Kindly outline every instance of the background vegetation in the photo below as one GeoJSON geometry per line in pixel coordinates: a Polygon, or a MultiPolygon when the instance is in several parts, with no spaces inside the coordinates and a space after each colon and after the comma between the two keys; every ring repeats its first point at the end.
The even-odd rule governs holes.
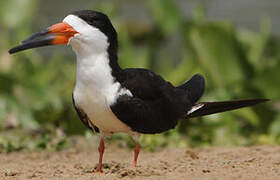
{"type": "MultiPolygon", "coordinates": [[[[270,19],[263,19],[260,23],[260,31],[254,32],[237,28],[232,24],[226,21],[210,21],[206,18],[203,7],[199,6],[193,9],[192,16],[187,18],[183,16],[176,3],[171,0],[154,1],[146,0],[144,2],[151,24],[135,20],[129,21],[124,21],[119,18],[120,8],[112,1],[99,2],[88,8],[102,11],[109,15],[119,34],[120,47],[119,60],[122,67],[144,67],[154,71],[176,85],[185,81],[197,72],[206,76],[207,86],[206,92],[201,101],[214,101],[245,98],[265,97],[273,100],[271,102],[251,108],[247,108],[230,112],[182,121],[176,129],[159,135],[146,135],[141,138],[142,145],[152,150],[158,146],[174,145],[178,146],[231,145],[249,145],[265,143],[280,144],[280,115],[279,111],[280,65],[280,39],[270,34],[270,19]]],[[[24,149],[54,149],[58,150],[72,146],[74,142],[72,136],[78,134],[90,139],[93,135],[85,128],[78,118],[72,105],[71,95],[75,82],[75,61],[74,53],[70,53],[62,48],[44,48],[37,50],[31,50],[11,56],[6,51],[37,30],[33,28],[39,13],[39,6],[42,1],[36,0],[12,0],[8,1],[0,0],[0,26],[1,30],[0,53],[0,152],[7,152],[24,149]]],[[[133,140],[124,134],[115,135],[112,139],[124,139],[125,145],[132,146],[133,140]]],[[[41,29],[52,24],[40,24],[41,29]]],[[[63,17],[54,20],[58,23],[63,17]]],[[[49,7],[47,11],[53,11],[49,7]]]]}

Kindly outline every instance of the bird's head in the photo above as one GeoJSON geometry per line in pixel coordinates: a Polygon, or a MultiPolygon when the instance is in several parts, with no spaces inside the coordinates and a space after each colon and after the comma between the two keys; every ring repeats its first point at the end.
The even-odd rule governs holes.
{"type": "Polygon", "coordinates": [[[117,34],[108,17],[104,14],[99,12],[88,10],[83,10],[74,12],[65,17],[63,21],[50,27],[43,30],[32,35],[23,41],[19,46],[13,48],[8,52],[11,54],[28,49],[44,46],[53,45],[66,44],[70,44],[77,55],[83,54],[84,55],[95,53],[102,53],[105,51],[112,51],[112,53],[117,53],[118,44],[117,43],[117,34]]]}

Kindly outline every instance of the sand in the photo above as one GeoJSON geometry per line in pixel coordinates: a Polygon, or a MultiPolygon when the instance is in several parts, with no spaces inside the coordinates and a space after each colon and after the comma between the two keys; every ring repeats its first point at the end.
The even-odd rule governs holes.
{"type": "Polygon", "coordinates": [[[152,180],[167,179],[209,180],[230,179],[252,179],[256,180],[273,179],[280,179],[280,146],[259,146],[255,147],[235,147],[231,148],[215,147],[199,149],[167,148],[154,152],[141,151],[139,156],[138,167],[134,168],[132,164],[133,152],[134,151],[115,147],[106,149],[104,159],[104,173],[93,173],[97,166],[98,158],[98,153],[96,149],[84,151],[76,150],[68,150],[60,152],[16,152],[8,154],[0,154],[0,179],[30,179],[34,180],[39,179],[65,179],[69,180],[74,179],[84,180],[99,179],[148,179],[152,180]]]}

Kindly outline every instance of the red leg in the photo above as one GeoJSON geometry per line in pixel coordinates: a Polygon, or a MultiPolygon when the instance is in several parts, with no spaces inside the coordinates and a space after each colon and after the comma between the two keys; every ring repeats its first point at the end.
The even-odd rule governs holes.
{"type": "Polygon", "coordinates": [[[101,172],[103,172],[102,169],[102,162],[104,150],[104,141],[102,137],[101,137],[99,146],[98,151],[99,149],[99,163],[97,172],[103,173],[101,172]]]}
{"type": "Polygon", "coordinates": [[[134,151],[134,167],[136,167],[137,163],[138,155],[140,151],[140,146],[138,141],[136,141],[136,143],[134,151]]]}

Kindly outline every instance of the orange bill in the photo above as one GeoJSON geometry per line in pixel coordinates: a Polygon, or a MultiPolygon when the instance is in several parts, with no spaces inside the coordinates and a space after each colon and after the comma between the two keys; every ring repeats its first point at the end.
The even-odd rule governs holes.
{"type": "Polygon", "coordinates": [[[13,48],[9,50],[10,55],[11,54],[22,51],[28,49],[34,48],[51,45],[66,44],[68,44],[69,40],[76,34],[79,33],[73,29],[70,25],[64,22],[62,22],[54,25],[46,29],[39,32],[35,33],[23,41],[20,45],[13,48]]]}

